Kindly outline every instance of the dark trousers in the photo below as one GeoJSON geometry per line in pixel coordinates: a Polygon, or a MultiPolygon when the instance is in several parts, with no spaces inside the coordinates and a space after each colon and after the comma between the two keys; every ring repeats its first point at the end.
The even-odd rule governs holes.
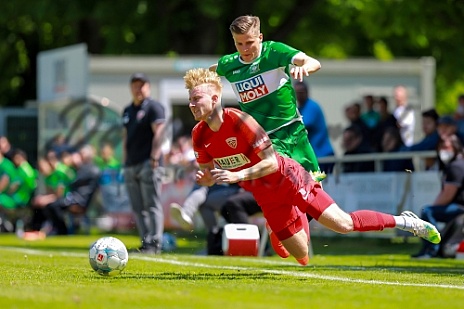
{"type": "Polygon", "coordinates": [[[223,206],[221,212],[222,215],[228,223],[248,223],[248,217],[262,211],[251,193],[247,191],[243,191],[229,197],[226,202],[223,206]]]}

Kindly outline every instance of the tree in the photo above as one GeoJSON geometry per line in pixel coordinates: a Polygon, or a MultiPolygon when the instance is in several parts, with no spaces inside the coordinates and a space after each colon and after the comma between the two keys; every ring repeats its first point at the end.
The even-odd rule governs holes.
{"type": "Polygon", "coordinates": [[[40,51],[86,42],[90,53],[114,55],[130,54],[185,55],[206,55],[230,53],[235,50],[228,28],[232,20],[239,15],[250,14],[260,16],[265,39],[283,41],[302,50],[319,59],[344,59],[352,57],[373,57],[386,61],[397,58],[431,56],[437,60],[437,94],[440,111],[448,112],[455,108],[457,92],[464,92],[463,64],[464,35],[461,24],[464,13],[464,0],[444,0],[440,1],[420,0],[291,0],[274,1],[271,5],[268,0],[238,0],[234,1],[218,0],[121,0],[117,1],[99,0],[43,0],[39,1],[18,0],[0,2],[0,34],[5,39],[0,42],[0,64],[4,71],[0,80],[0,106],[22,105],[26,100],[35,99],[36,91],[36,57],[40,51]]]}

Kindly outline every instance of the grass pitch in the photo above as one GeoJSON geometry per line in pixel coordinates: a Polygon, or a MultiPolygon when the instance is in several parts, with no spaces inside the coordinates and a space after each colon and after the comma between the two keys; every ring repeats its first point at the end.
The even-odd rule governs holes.
{"type": "MultiPolygon", "coordinates": [[[[178,237],[178,249],[172,253],[166,253],[156,256],[131,253],[126,270],[120,275],[113,277],[103,277],[91,270],[87,257],[89,245],[101,236],[90,235],[86,236],[50,237],[42,241],[28,242],[3,234],[0,238],[0,308],[97,308],[101,307],[118,308],[283,308],[358,308],[462,308],[464,289],[464,260],[447,259],[413,260],[408,256],[417,250],[418,244],[393,244],[389,241],[347,237],[331,238],[313,238],[314,255],[308,267],[300,267],[292,257],[285,260],[276,256],[259,258],[253,257],[233,257],[199,256],[194,254],[203,246],[203,241],[193,237],[178,237]]],[[[121,239],[129,249],[139,245],[136,236],[113,235],[121,239]]]]}

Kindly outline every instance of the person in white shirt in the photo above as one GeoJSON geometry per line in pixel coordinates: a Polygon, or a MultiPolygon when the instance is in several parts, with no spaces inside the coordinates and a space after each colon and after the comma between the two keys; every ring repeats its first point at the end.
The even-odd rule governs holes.
{"type": "Polygon", "coordinates": [[[394,98],[396,105],[396,107],[393,114],[397,121],[398,128],[400,129],[400,133],[404,143],[407,146],[411,146],[414,142],[415,117],[413,108],[408,104],[408,95],[406,87],[403,85],[397,85],[394,89],[394,98]]]}

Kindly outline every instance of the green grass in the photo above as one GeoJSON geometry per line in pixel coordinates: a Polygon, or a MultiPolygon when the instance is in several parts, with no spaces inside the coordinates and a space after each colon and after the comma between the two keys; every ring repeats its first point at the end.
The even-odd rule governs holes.
{"type": "MultiPolygon", "coordinates": [[[[464,261],[448,259],[412,260],[409,255],[418,249],[419,243],[400,242],[395,244],[386,239],[379,239],[348,237],[325,238],[312,237],[315,254],[308,267],[301,267],[291,258],[284,260],[276,256],[260,258],[250,257],[223,257],[194,255],[204,246],[204,235],[177,235],[179,250],[157,256],[131,254],[126,271],[115,277],[103,277],[92,271],[87,258],[88,246],[100,236],[86,236],[50,237],[42,241],[29,242],[18,239],[13,235],[1,234],[0,239],[0,308],[216,308],[402,308],[461,308],[464,292],[464,261]]],[[[137,236],[117,235],[129,248],[138,247],[137,236]]]]}

